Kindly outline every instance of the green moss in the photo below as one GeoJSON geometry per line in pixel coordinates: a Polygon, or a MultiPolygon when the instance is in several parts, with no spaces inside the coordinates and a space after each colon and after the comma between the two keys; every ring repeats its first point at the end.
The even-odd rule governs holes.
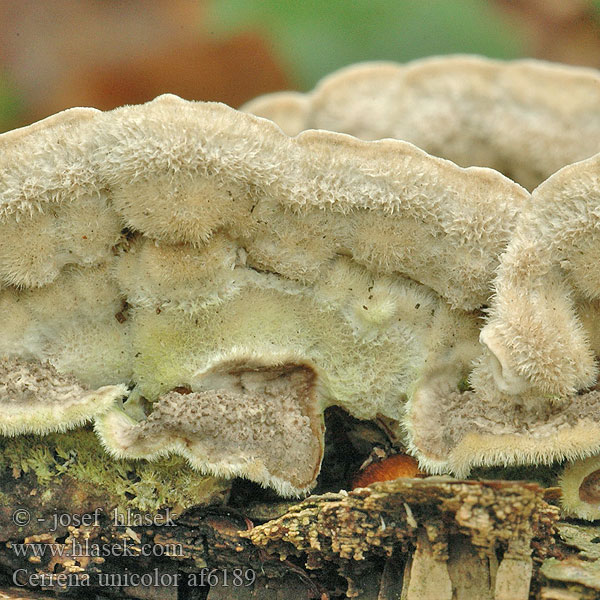
{"type": "Polygon", "coordinates": [[[79,429],[65,433],[55,433],[44,436],[24,435],[11,438],[0,436],[0,468],[9,470],[17,476],[21,473],[32,473],[41,487],[60,482],[61,478],[67,476],[87,486],[91,486],[107,495],[121,508],[128,507],[142,511],[155,511],[162,508],[171,507],[181,510],[195,505],[213,502],[227,489],[227,482],[195,472],[180,456],[171,456],[154,461],[138,460],[118,460],[110,458],[100,445],[96,435],[89,429],[79,429]]]}

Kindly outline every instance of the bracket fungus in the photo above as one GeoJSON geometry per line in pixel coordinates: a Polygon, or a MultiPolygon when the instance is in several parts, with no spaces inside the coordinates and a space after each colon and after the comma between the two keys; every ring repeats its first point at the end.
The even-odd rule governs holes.
{"type": "Polygon", "coordinates": [[[311,94],[274,94],[249,102],[244,109],[277,121],[290,135],[307,128],[335,129],[368,140],[391,136],[412,142],[429,153],[447,158],[461,165],[483,165],[498,170],[533,192],[514,204],[519,214],[507,216],[504,226],[510,233],[509,245],[500,252],[497,275],[485,280],[494,295],[481,303],[487,315],[480,337],[482,352],[471,364],[470,391],[459,392],[442,373],[415,389],[408,399],[404,423],[408,446],[428,472],[467,475],[473,466],[546,463],[570,459],[562,479],[564,509],[585,518],[600,518],[600,500],[589,489],[597,469],[600,450],[600,409],[598,392],[588,389],[597,383],[600,334],[598,326],[600,278],[598,274],[600,207],[600,76],[597,71],[526,60],[506,63],[459,56],[421,60],[405,65],[385,63],[352,66],[324,79],[311,94]]]}
{"type": "Polygon", "coordinates": [[[360,65],[331,76],[309,95],[285,93],[254,100],[241,112],[216,103],[188,102],[167,94],[141,106],[128,106],[105,112],[74,108],[0,138],[0,356],[7,368],[19,368],[25,378],[46,377],[39,390],[52,390],[64,379],[71,387],[54,393],[63,410],[48,410],[47,393],[0,391],[1,433],[60,431],[91,418],[102,444],[113,456],[150,459],[170,452],[182,454],[199,470],[222,476],[244,476],[288,495],[298,495],[313,487],[323,454],[323,410],[339,404],[358,419],[388,419],[425,469],[465,474],[472,465],[549,461],[598,453],[596,393],[576,394],[594,383],[596,275],[583,256],[594,256],[593,224],[582,234],[598,188],[598,158],[564,168],[532,193],[528,191],[563,166],[592,155],[600,149],[600,77],[592,71],[526,61],[506,64],[477,58],[451,57],[407,64],[360,65]],[[555,311],[565,318],[546,331],[542,326],[555,311]],[[515,265],[527,243],[532,263],[515,265]],[[505,341],[517,326],[521,347],[505,341]],[[483,308],[492,305],[479,342],[483,308]],[[529,301],[536,311],[512,318],[529,301]],[[563,223],[572,223],[572,234],[558,235],[563,223]],[[459,390],[470,375],[471,390],[459,390]]]}
{"type": "Polygon", "coordinates": [[[598,72],[592,69],[559,65],[536,60],[521,60],[506,62],[459,55],[423,59],[404,64],[382,62],[353,65],[336,72],[323,79],[311,94],[282,93],[263,96],[246,104],[243,109],[275,121],[291,136],[305,129],[325,129],[347,133],[362,139],[373,140],[390,137],[408,141],[431,154],[449,159],[462,166],[485,166],[500,171],[530,190],[564,166],[596,154],[599,150],[600,128],[598,72]]]}

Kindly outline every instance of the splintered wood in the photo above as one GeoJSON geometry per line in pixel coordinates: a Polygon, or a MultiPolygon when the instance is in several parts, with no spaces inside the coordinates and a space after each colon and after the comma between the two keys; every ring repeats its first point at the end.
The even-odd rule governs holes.
{"type": "MultiPolygon", "coordinates": [[[[100,559],[69,555],[60,561],[59,574],[86,578],[91,589],[107,593],[101,585],[102,577],[154,571],[164,576],[180,574],[181,583],[211,569],[230,574],[237,568],[253,575],[244,592],[255,600],[279,597],[301,597],[333,600],[348,597],[382,600],[521,600],[536,598],[538,580],[530,591],[531,576],[547,556],[558,556],[554,549],[558,509],[544,501],[544,489],[536,484],[510,481],[467,481],[438,477],[423,479],[403,479],[376,483],[369,487],[311,497],[286,509],[287,513],[255,526],[244,514],[226,507],[195,508],[177,518],[174,527],[138,526],[121,527],[106,519],[91,527],[69,527],[65,538],[62,531],[42,533],[23,539],[17,531],[2,531],[6,549],[0,556],[0,585],[18,571],[36,578],[55,575],[57,561],[47,556],[32,562],[33,556],[19,556],[10,549],[21,542],[48,542],[66,547],[126,544],[132,552],[126,557],[100,559]],[[148,545],[154,549],[151,562],[140,550],[148,545]]],[[[156,599],[172,600],[179,591],[170,585],[154,589],[156,599]]],[[[124,585],[113,588],[120,598],[135,597],[141,588],[124,585]]],[[[222,584],[214,583],[208,593],[208,600],[228,597],[222,584]]],[[[248,507],[248,515],[257,520],[252,507],[248,507]]]]}
{"type": "Polygon", "coordinates": [[[336,562],[349,581],[348,595],[360,595],[360,562],[375,555],[405,562],[402,600],[493,600],[524,600],[528,599],[534,558],[543,559],[551,543],[553,526],[558,517],[558,509],[543,502],[542,489],[535,484],[503,481],[459,481],[446,478],[430,478],[425,480],[406,479],[380,483],[348,493],[329,494],[308,498],[281,517],[242,534],[270,554],[277,554],[282,561],[291,556],[304,556],[308,568],[321,568],[324,562],[336,562]],[[401,554],[394,553],[400,547],[401,554]]]}

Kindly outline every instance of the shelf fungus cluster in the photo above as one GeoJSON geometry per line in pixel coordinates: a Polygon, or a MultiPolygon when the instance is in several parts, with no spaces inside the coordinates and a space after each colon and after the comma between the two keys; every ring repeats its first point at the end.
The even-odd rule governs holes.
{"type": "Polygon", "coordinates": [[[69,429],[91,420],[101,443],[112,456],[151,459],[174,452],[185,456],[196,469],[222,477],[244,476],[287,495],[300,495],[314,486],[323,453],[323,410],[337,404],[359,419],[385,419],[426,472],[466,475],[473,466],[547,463],[571,459],[563,477],[565,509],[587,518],[600,517],[600,393],[595,390],[600,340],[600,156],[600,81],[598,72],[529,61],[501,63],[478,58],[450,57],[399,65],[378,63],[355,66],[328,77],[309,95],[286,93],[259,98],[238,111],[221,104],[185,101],[170,95],[108,112],[75,108],[0,137],[0,434],[12,436],[69,429]]]}

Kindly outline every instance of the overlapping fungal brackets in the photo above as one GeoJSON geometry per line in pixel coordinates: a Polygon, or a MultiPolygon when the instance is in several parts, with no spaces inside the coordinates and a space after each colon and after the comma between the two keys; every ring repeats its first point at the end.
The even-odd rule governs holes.
{"type": "Polygon", "coordinates": [[[575,394],[595,382],[596,273],[587,261],[600,246],[594,236],[599,193],[597,157],[565,168],[528,193],[555,170],[600,151],[600,79],[595,72],[530,62],[504,63],[455,56],[400,66],[388,64],[361,65],[329,77],[312,94],[265,97],[245,107],[266,119],[215,104],[187,102],[172,96],[104,113],[91,109],[72,109],[0,137],[0,347],[3,373],[22,373],[0,389],[0,433],[59,430],[92,418],[102,443],[115,456],[148,458],[179,451],[197,468],[222,476],[243,475],[291,496],[313,486],[323,454],[323,408],[336,403],[361,419],[385,418],[397,423],[410,449],[430,471],[466,474],[472,465],[547,462],[600,452],[597,393],[575,394]],[[491,302],[490,315],[479,340],[483,308],[491,302]],[[469,374],[473,390],[461,391],[469,374]]]}
{"type": "Polygon", "coordinates": [[[470,57],[433,58],[404,65],[383,63],[354,66],[326,78],[310,95],[285,93],[262,97],[247,104],[246,109],[277,121],[290,135],[308,127],[335,129],[366,139],[395,136],[462,165],[486,165],[502,172],[533,192],[516,203],[520,216],[503,224],[512,231],[510,244],[501,255],[497,277],[486,280],[494,292],[480,338],[484,352],[475,360],[469,380],[473,390],[462,392],[452,389],[445,377],[431,378],[428,386],[417,386],[407,405],[405,424],[411,449],[430,472],[450,472],[465,476],[473,466],[548,463],[566,458],[575,461],[563,474],[564,508],[584,518],[600,518],[600,464],[594,455],[600,452],[600,393],[590,388],[597,382],[597,358],[600,353],[600,237],[600,78],[598,72],[531,61],[502,63],[470,57]]]}

